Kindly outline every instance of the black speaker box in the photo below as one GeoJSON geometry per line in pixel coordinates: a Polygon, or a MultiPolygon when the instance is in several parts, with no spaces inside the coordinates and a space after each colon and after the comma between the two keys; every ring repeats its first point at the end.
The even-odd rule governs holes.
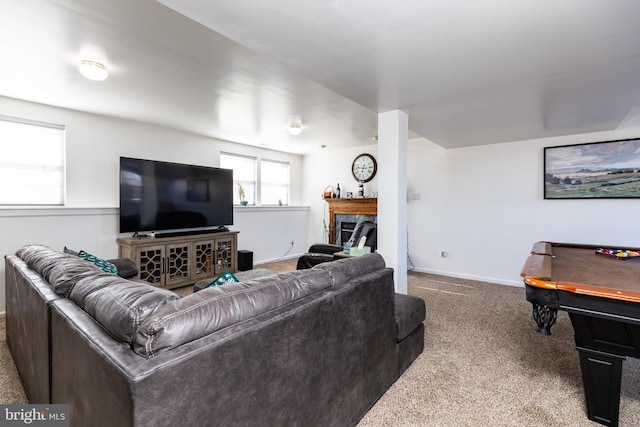
{"type": "Polygon", "coordinates": [[[238,270],[243,271],[252,270],[253,266],[253,252],[246,250],[238,250],[238,270]]]}

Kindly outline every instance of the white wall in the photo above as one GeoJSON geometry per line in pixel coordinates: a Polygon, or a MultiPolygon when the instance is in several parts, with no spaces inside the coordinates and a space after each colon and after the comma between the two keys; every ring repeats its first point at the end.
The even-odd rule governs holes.
{"type": "MultiPolygon", "coordinates": [[[[447,150],[425,139],[409,141],[407,176],[409,255],[416,271],[427,272],[521,286],[520,271],[533,243],[540,240],[589,243],[607,245],[638,246],[640,241],[640,223],[634,220],[640,213],[640,199],[543,200],[543,147],[639,137],[640,128],[621,131],[569,136],[447,150]],[[447,257],[439,256],[442,250],[446,251],[447,257]]],[[[376,145],[358,149],[324,153],[305,157],[303,163],[305,185],[303,191],[310,207],[309,220],[310,226],[309,239],[312,243],[322,238],[322,222],[327,210],[320,196],[324,185],[340,180],[353,187],[356,181],[349,179],[351,160],[363,150],[376,155],[376,145]]]]}
{"type": "MultiPolygon", "coordinates": [[[[328,206],[322,197],[324,189],[330,185],[335,188],[339,182],[342,197],[346,197],[346,192],[352,192],[355,198],[358,192],[358,184],[351,172],[351,165],[356,156],[363,153],[373,154],[377,161],[377,145],[367,145],[361,147],[341,150],[323,151],[304,156],[302,166],[302,204],[310,207],[309,218],[309,243],[328,242],[327,230],[329,222],[328,213],[328,206]]],[[[369,196],[373,192],[377,192],[377,176],[364,185],[365,196],[369,196]]]]}
{"type": "Polygon", "coordinates": [[[253,259],[255,264],[296,257],[306,252],[309,246],[307,238],[307,233],[309,226],[309,208],[305,206],[291,207],[269,207],[259,208],[246,206],[235,208],[234,217],[234,229],[240,231],[238,238],[238,249],[253,251],[253,259]]]}
{"type": "MultiPolygon", "coordinates": [[[[219,166],[219,156],[221,151],[241,154],[289,162],[291,177],[298,177],[300,172],[301,156],[248,146],[157,126],[47,106],[8,98],[0,97],[0,114],[58,124],[66,126],[67,207],[118,207],[118,164],[120,156],[132,157],[208,166],[219,166]]],[[[298,179],[291,179],[291,205],[300,205],[301,184],[298,179]]]]}
{"type": "Polygon", "coordinates": [[[445,150],[426,140],[411,140],[409,152],[409,227],[410,257],[417,270],[521,286],[520,271],[533,243],[539,240],[630,246],[637,246],[640,233],[640,223],[628,219],[636,217],[640,212],[640,199],[543,200],[543,147],[629,138],[640,136],[640,129],[632,130],[542,139],[459,149],[445,150]],[[412,200],[414,192],[421,194],[420,200],[412,200]],[[440,256],[441,249],[448,254],[444,258],[440,256]]]}
{"type": "MultiPolygon", "coordinates": [[[[34,120],[66,125],[66,138],[67,202],[65,207],[21,209],[0,208],[0,254],[11,254],[27,243],[43,243],[60,250],[66,245],[75,249],[83,249],[101,257],[108,258],[117,256],[119,190],[118,185],[119,156],[125,156],[219,167],[219,156],[221,151],[289,162],[291,174],[291,207],[283,207],[235,209],[233,230],[239,230],[239,248],[254,251],[254,264],[277,259],[290,248],[290,241],[295,239],[295,244],[286,256],[296,256],[307,249],[308,209],[300,206],[302,184],[299,178],[302,162],[301,156],[247,146],[156,126],[0,97],[0,114],[34,120]]],[[[4,312],[5,302],[4,283],[5,277],[4,262],[0,266],[0,313],[4,312]]]]}

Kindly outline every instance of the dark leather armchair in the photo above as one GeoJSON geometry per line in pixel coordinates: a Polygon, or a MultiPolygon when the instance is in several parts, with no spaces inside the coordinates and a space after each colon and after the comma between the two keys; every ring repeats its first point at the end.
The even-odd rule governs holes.
{"type": "MultiPolygon", "coordinates": [[[[298,259],[297,266],[297,270],[310,268],[321,263],[332,261],[335,259],[333,254],[343,250],[343,246],[331,244],[320,243],[311,245],[307,253],[303,255],[298,259]]],[[[357,224],[349,240],[345,246],[356,246],[362,237],[366,236],[365,246],[370,247],[373,253],[377,247],[377,224],[371,221],[363,221],[357,224]]]]}

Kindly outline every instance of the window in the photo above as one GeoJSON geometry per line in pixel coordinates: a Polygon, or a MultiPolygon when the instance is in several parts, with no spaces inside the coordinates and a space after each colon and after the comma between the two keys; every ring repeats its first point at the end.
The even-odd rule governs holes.
{"type": "Polygon", "coordinates": [[[261,162],[261,202],[265,205],[289,205],[289,163],[263,160],[261,162]]]}
{"type": "Polygon", "coordinates": [[[239,185],[244,191],[245,199],[249,205],[256,205],[256,170],[257,158],[221,153],[220,158],[220,168],[233,169],[234,195],[234,204],[240,204],[240,198],[239,185]]]}
{"type": "Polygon", "coordinates": [[[65,192],[65,130],[64,126],[44,123],[8,117],[0,115],[0,184],[0,205],[63,205],[65,192]]]}
{"type": "Polygon", "coordinates": [[[289,164],[285,162],[272,161],[268,160],[260,160],[254,157],[250,157],[226,153],[221,153],[220,158],[220,167],[234,170],[234,204],[240,204],[240,198],[238,192],[238,185],[241,185],[244,191],[246,199],[249,205],[289,205],[289,164]],[[260,170],[259,180],[257,171],[260,170]]]}

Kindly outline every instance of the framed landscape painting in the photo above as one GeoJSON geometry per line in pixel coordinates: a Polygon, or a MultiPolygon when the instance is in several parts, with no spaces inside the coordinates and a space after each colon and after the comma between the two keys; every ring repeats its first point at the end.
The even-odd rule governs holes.
{"type": "Polygon", "coordinates": [[[544,148],[544,199],[588,199],[611,198],[640,198],[640,139],[620,140],[544,148]]]}

